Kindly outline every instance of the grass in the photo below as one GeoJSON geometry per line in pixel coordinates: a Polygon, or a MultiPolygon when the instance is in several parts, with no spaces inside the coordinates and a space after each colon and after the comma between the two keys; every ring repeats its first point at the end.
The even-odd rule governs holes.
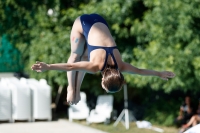
{"type": "MultiPolygon", "coordinates": [[[[112,122],[108,125],[102,124],[104,123],[98,124],[93,124],[87,125],[85,121],[73,121],[80,124],[81,124],[85,126],[87,126],[97,129],[110,133],[159,133],[159,132],[149,129],[141,129],[137,128],[136,124],[134,123],[136,122],[131,122],[129,126],[129,127],[128,131],[121,122],[115,127],[113,125],[114,122],[112,122]]],[[[160,128],[164,130],[164,133],[177,133],[178,131],[178,129],[174,127],[168,127],[153,125],[154,126],[160,128]]]]}

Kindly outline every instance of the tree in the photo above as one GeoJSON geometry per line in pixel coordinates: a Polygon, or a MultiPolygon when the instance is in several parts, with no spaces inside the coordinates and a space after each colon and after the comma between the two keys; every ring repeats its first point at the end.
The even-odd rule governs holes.
{"type": "MultiPolygon", "coordinates": [[[[67,85],[66,74],[62,72],[51,71],[40,74],[31,71],[30,66],[37,60],[50,63],[61,62],[66,62],[70,52],[69,38],[71,27],[76,17],[82,14],[95,12],[100,14],[107,20],[113,36],[117,44],[119,49],[122,53],[122,59],[140,68],[146,68],[160,70],[170,70],[175,72],[177,76],[172,80],[166,82],[154,77],[146,77],[129,75],[125,75],[127,82],[134,88],[143,88],[149,86],[154,89],[164,89],[167,93],[175,89],[181,88],[185,91],[192,89],[197,90],[200,85],[199,79],[200,75],[200,66],[199,64],[200,58],[198,50],[199,42],[199,20],[199,1],[197,0],[192,1],[186,0],[163,0],[162,2],[159,0],[152,1],[144,0],[127,0],[123,1],[119,0],[103,0],[99,1],[95,0],[84,0],[80,1],[70,0],[55,0],[57,1],[49,0],[44,1],[36,0],[32,1],[16,0],[13,1],[5,0],[0,2],[0,19],[2,20],[0,24],[0,35],[7,34],[11,42],[16,45],[23,55],[24,63],[26,67],[24,71],[32,77],[39,78],[45,78],[53,85],[67,85]]],[[[93,76],[86,76],[82,87],[85,88],[90,88],[86,83],[91,80],[91,86],[96,86],[100,78],[100,73],[93,76]]],[[[100,84],[96,87],[100,89],[101,88],[100,84]]]]}
{"type": "MultiPolygon", "coordinates": [[[[39,0],[0,0],[0,37],[6,34],[10,42],[21,51],[22,55],[23,63],[25,67],[24,72],[30,75],[31,78],[46,78],[53,88],[53,95],[58,86],[67,86],[67,80],[66,73],[57,71],[49,71],[39,74],[30,70],[30,66],[36,61],[43,61],[49,63],[62,62],[66,62],[70,53],[70,33],[73,22],[77,17],[85,13],[98,13],[104,17],[107,21],[112,34],[122,55],[123,60],[132,64],[140,68],[144,68],[160,70],[169,70],[175,72],[176,76],[173,80],[163,81],[158,78],[132,75],[124,75],[128,83],[129,89],[134,95],[141,96],[140,100],[147,101],[153,97],[143,98],[144,94],[150,94],[152,89],[161,91],[170,92],[180,88],[185,92],[189,90],[195,93],[199,89],[200,83],[200,57],[199,53],[200,39],[200,0],[155,0],[151,1],[147,0],[63,0],[47,0],[43,1],[39,0]]],[[[94,75],[86,75],[81,89],[85,91],[90,92],[93,96],[104,93],[100,86],[101,75],[98,73],[94,75]]],[[[161,123],[167,117],[172,120],[172,115],[164,105],[163,110],[159,107],[167,100],[164,99],[158,106],[154,106],[153,112],[156,110],[158,116],[164,113],[166,117],[159,117],[161,123]]],[[[118,104],[123,98],[123,93],[115,93],[115,100],[118,104]]],[[[151,118],[158,118],[154,112],[151,118]]],[[[170,101],[170,105],[174,105],[174,102],[170,101]]]]}
{"type": "Polygon", "coordinates": [[[200,85],[199,82],[200,71],[199,66],[199,57],[198,46],[200,46],[199,35],[199,22],[200,18],[199,5],[199,1],[186,1],[188,0],[180,1],[182,0],[175,1],[171,0],[155,1],[151,1],[145,0],[144,3],[148,9],[144,15],[142,20],[136,19],[131,27],[131,31],[132,35],[136,36],[136,41],[139,45],[132,51],[136,60],[132,60],[132,64],[145,68],[149,67],[150,68],[160,70],[169,70],[174,71],[177,76],[172,80],[168,81],[167,83],[160,80],[156,78],[152,78],[140,77],[133,79],[133,77],[129,76],[128,81],[135,81],[131,84],[142,87],[148,84],[155,89],[163,89],[167,92],[180,88],[184,91],[190,90],[197,91],[200,85]]]}

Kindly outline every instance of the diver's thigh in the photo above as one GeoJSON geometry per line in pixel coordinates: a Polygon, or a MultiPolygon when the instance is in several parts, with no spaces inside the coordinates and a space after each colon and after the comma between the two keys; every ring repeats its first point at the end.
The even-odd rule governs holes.
{"type": "Polygon", "coordinates": [[[71,48],[71,52],[75,54],[82,55],[84,50],[85,40],[85,38],[81,32],[82,32],[82,28],[80,20],[80,17],[78,17],[75,21],[73,25],[70,37],[71,48]]]}
{"type": "Polygon", "coordinates": [[[74,39],[71,39],[71,53],[78,54],[78,55],[82,55],[84,51],[85,42],[85,38],[81,35],[74,35],[74,39]]]}

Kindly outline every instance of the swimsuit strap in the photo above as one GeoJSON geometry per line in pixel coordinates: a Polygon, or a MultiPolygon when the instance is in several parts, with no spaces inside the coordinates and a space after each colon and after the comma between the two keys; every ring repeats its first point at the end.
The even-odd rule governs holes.
{"type": "Polygon", "coordinates": [[[108,57],[109,55],[107,51],[106,52],[106,56],[104,64],[101,70],[99,71],[103,71],[105,68],[107,64],[108,57]]]}
{"type": "Polygon", "coordinates": [[[117,49],[116,45],[115,47],[106,47],[102,48],[106,51],[106,56],[105,61],[103,67],[100,71],[103,71],[105,69],[107,62],[109,54],[110,54],[115,64],[117,70],[118,68],[117,62],[114,56],[113,51],[115,49],[117,49]]]}
{"type": "Polygon", "coordinates": [[[114,56],[113,51],[114,50],[113,48],[111,55],[114,62],[116,66],[116,69],[118,69],[117,61],[116,60],[114,56]]]}

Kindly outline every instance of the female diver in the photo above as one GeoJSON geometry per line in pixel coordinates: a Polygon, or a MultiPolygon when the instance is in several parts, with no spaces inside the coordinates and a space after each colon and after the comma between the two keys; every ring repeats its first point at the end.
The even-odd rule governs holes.
{"type": "Polygon", "coordinates": [[[152,70],[144,69],[140,69],[128,63],[122,61],[119,50],[118,50],[115,42],[109,30],[108,25],[104,18],[97,14],[85,14],[78,17],[75,21],[72,28],[70,36],[71,48],[71,53],[67,63],[47,64],[43,62],[36,62],[36,64],[33,64],[32,69],[38,72],[42,72],[46,70],[60,70],[67,71],[68,84],[67,91],[68,91],[67,96],[67,102],[70,104],[77,104],[80,99],[80,87],[83,79],[86,72],[89,73],[95,73],[100,71],[102,75],[102,80],[101,84],[103,89],[104,89],[109,93],[113,93],[119,91],[122,87],[125,81],[123,76],[120,72],[126,72],[132,74],[146,75],[153,76],[157,76],[164,80],[168,80],[168,78],[172,78],[176,75],[174,73],[167,71],[163,71],[161,72],[152,70]]]}

